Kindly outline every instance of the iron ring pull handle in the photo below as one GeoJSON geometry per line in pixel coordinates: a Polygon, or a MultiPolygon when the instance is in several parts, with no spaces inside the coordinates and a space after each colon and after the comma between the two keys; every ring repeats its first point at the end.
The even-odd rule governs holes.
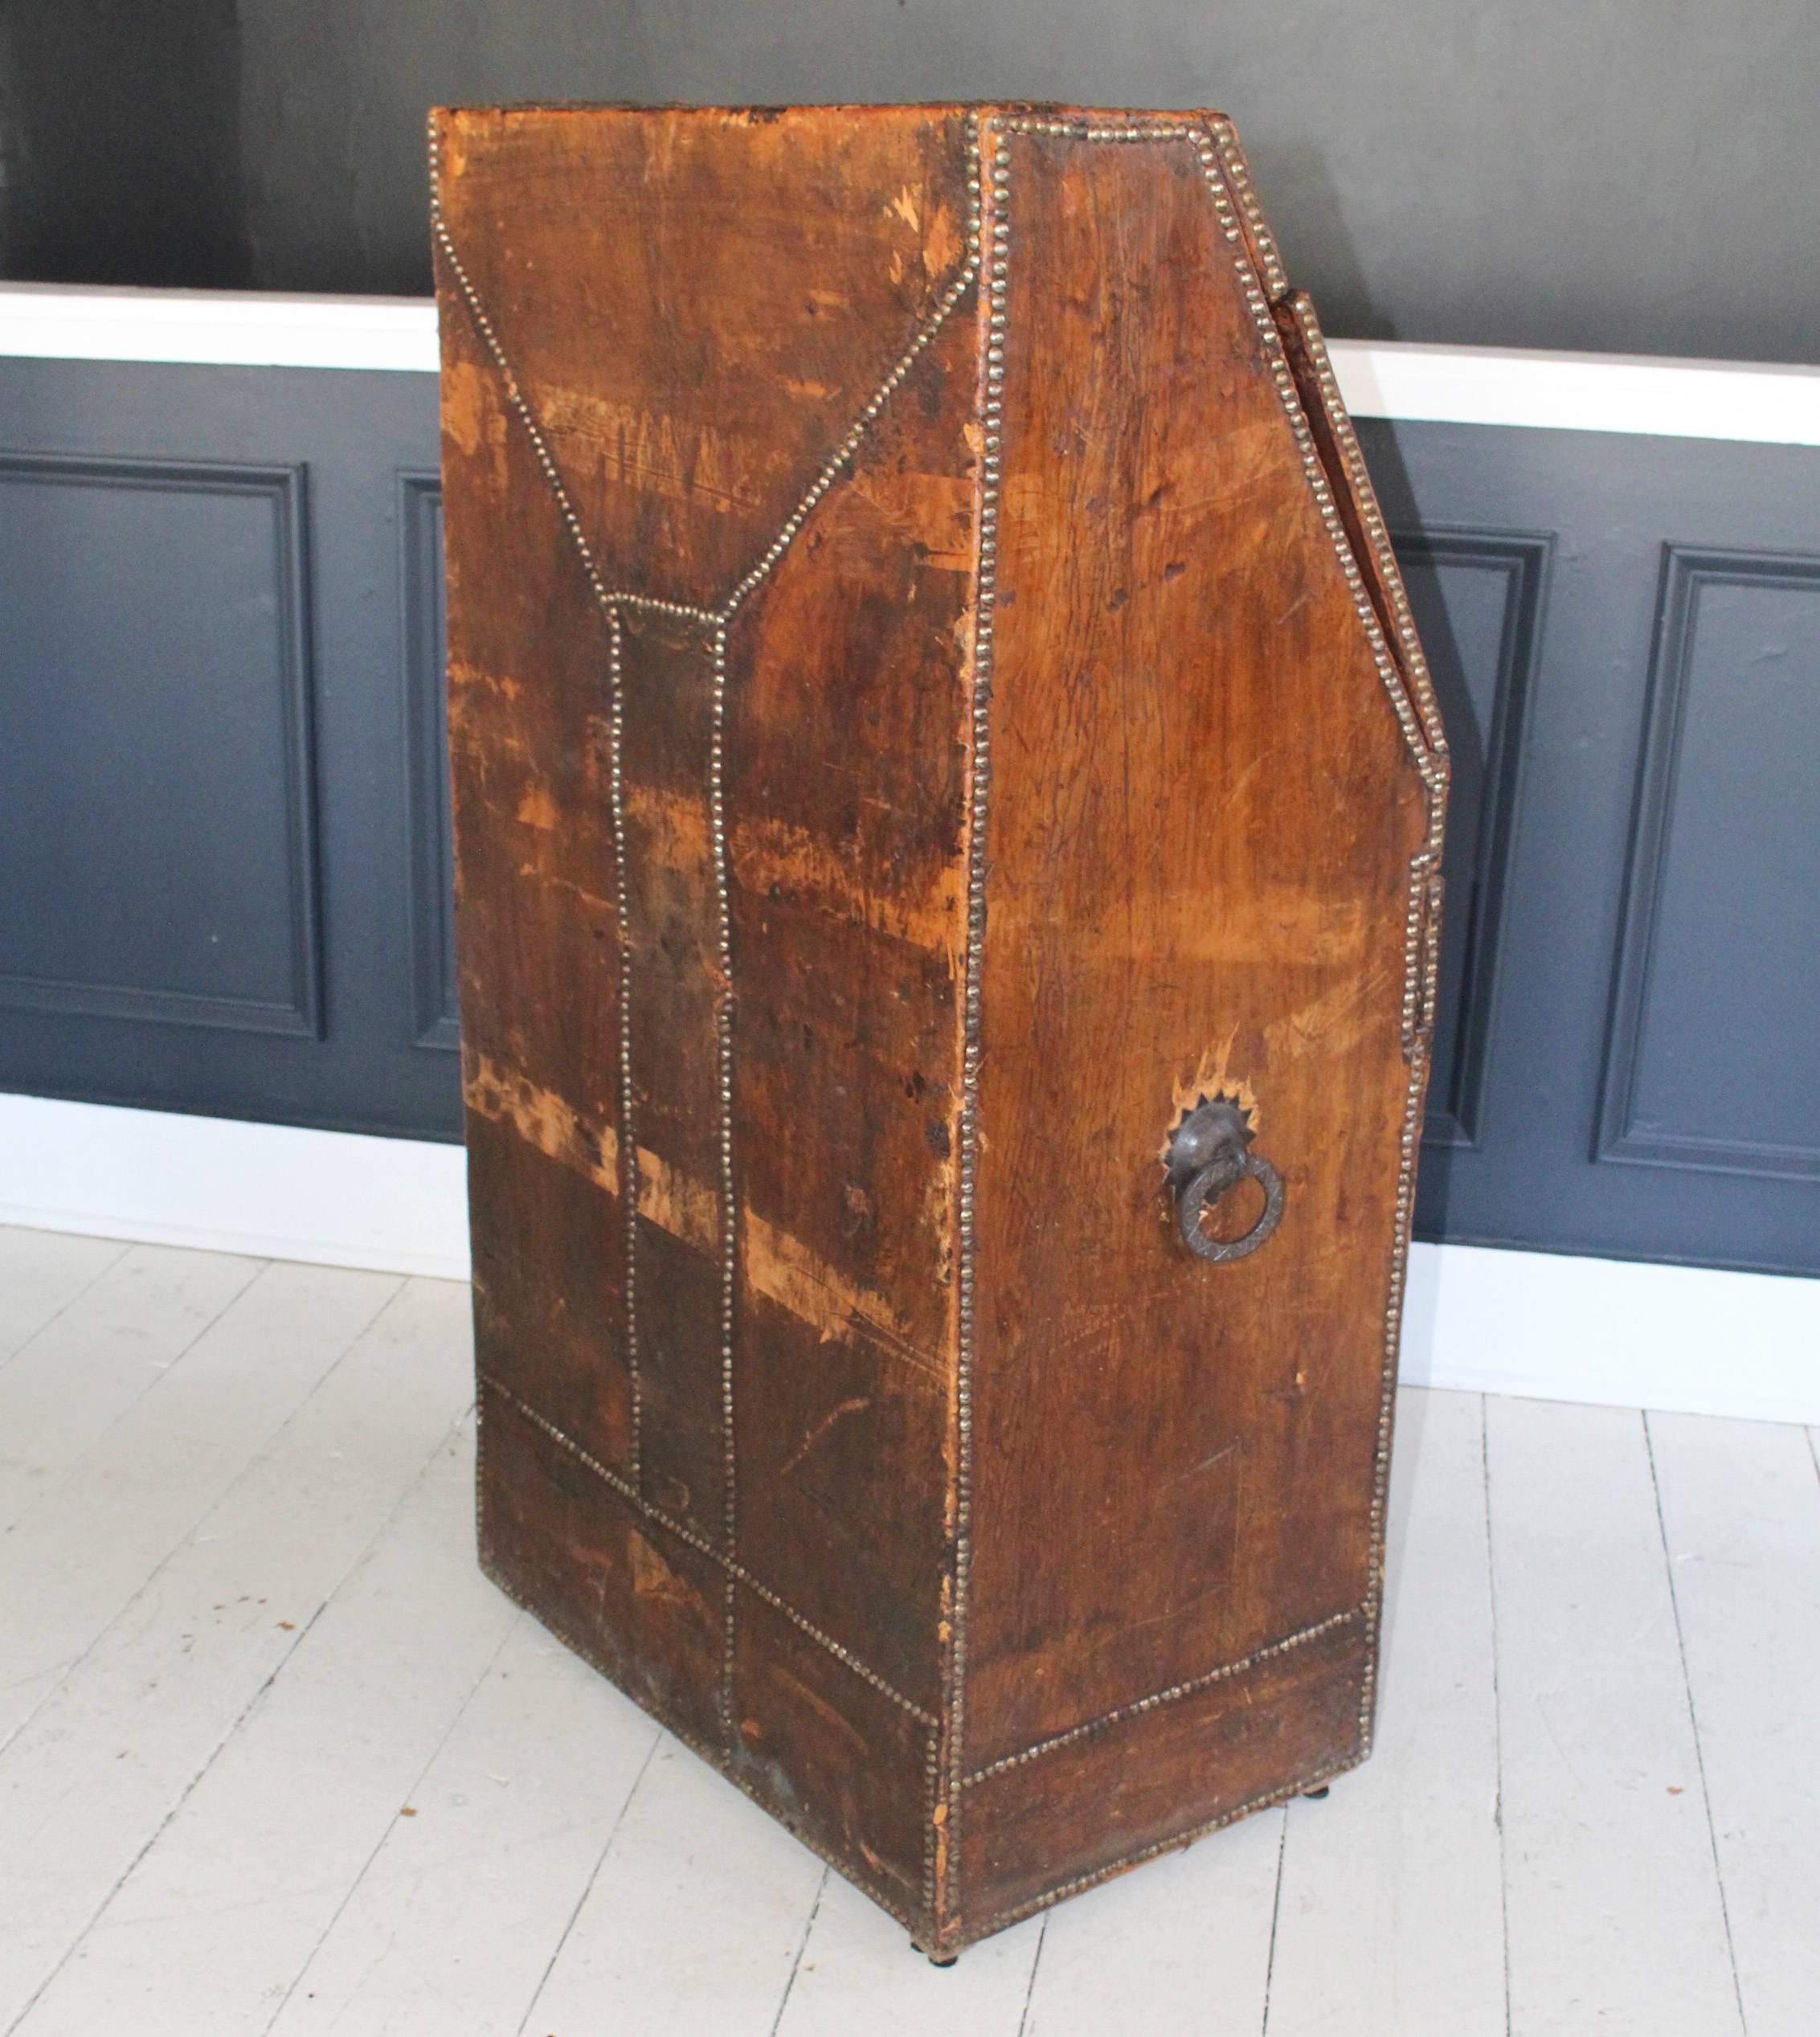
{"type": "Polygon", "coordinates": [[[1240,1108],[1222,1098],[1201,1103],[1185,1117],[1171,1137],[1168,1164],[1168,1182],[1176,1196],[1177,1225],[1183,1241],[1196,1255],[1218,1264],[1245,1258],[1265,1243],[1276,1229],[1283,1212],[1286,1191],[1278,1172],[1268,1160],[1249,1149],[1249,1132],[1240,1108]],[[1263,1209],[1249,1229],[1236,1239],[1217,1240],[1202,1229],[1201,1217],[1207,1208],[1248,1176],[1259,1184],[1265,1196],[1263,1209]]]}

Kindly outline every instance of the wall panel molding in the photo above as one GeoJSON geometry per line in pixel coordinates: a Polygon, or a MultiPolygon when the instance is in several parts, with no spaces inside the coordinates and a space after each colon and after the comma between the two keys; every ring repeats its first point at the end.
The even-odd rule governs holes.
{"type": "MultiPolygon", "coordinates": [[[[1447,1079],[1430,1093],[1423,1132],[1424,1146],[1478,1149],[1482,1143],[1487,1060],[1496,1007],[1502,922],[1524,759],[1533,673],[1539,650],[1552,538],[1546,534],[1439,526],[1393,534],[1393,546],[1406,574],[1464,571],[1494,575],[1504,584],[1494,668],[1479,685],[1491,703],[1481,756],[1478,823],[1467,851],[1451,816],[1442,994],[1454,991],[1452,1009],[1443,1006],[1437,1021],[1447,1036],[1447,1079]]],[[[1456,808],[1466,757],[1459,722],[1470,702],[1460,697],[1472,676],[1446,669],[1453,645],[1424,618],[1421,625],[1445,718],[1452,707],[1456,808]]]]}
{"type": "MultiPolygon", "coordinates": [[[[1601,1057],[1594,1161],[1705,1173],[1820,1181],[1820,1139],[1755,1138],[1724,1128],[1726,1117],[1750,1105],[1748,1055],[1757,1034],[1766,1030],[1780,1054],[1814,1058],[1814,1008],[1798,985],[1788,993],[1789,1011],[1761,1009],[1764,986],[1715,939],[1708,968],[1735,993],[1735,1022],[1712,1033],[1695,1066],[1656,1008],[1671,935],[1683,952],[1705,932],[1730,928],[1759,880],[1810,907],[1814,894],[1801,886],[1793,858],[1756,853],[1778,818],[1787,820],[1790,840],[1805,831],[1818,877],[1820,865],[1811,845],[1820,806],[1796,797],[1779,816],[1769,774],[1779,763],[1806,761],[1812,791],[1820,783],[1813,767],[1820,749],[1812,740],[1784,745],[1790,757],[1760,756],[1765,775],[1754,808],[1724,796],[1732,788],[1689,783],[1689,719],[1702,701],[1703,606],[1728,590],[1748,595],[1781,592],[1814,604],[1814,642],[1820,644],[1820,557],[1670,544],[1663,546],[1661,582],[1609,1008],[1601,1057]],[[1713,888],[1707,897],[1671,897],[1671,861],[1689,814],[1708,821],[1716,807],[1740,853],[1735,867],[1708,871],[1713,888]],[[1652,1048],[1652,1019],[1663,1034],[1660,1052],[1671,1055],[1684,1115],[1677,1123],[1647,1111],[1642,1092],[1652,1048]],[[1671,917],[1677,902],[1703,925],[1674,928],[1671,917]]],[[[1746,688],[1760,673],[1810,695],[1809,738],[1820,737],[1820,668],[1785,670],[1789,647],[1758,632],[1745,639],[1759,645],[1748,665],[1704,675],[1704,684],[1746,688]]],[[[1785,943],[1802,942],[1798,916],[1755,943],[1751,963],[1769,965],[1785,943]]],[[[1733,745],[1748,749],[1748,722],[1733,745]]]]}
{"type": "MultiPolygon", "coordinates": [[[[0,450],[0,485],[226,497],[264,503],[272,526],[269,587],[278,696],[273,705],[281,754],[283,854],[289,984],[285,995],[267,997],[202,992],[179,986],[0,970],[0,1005],[19,1011],[320,1039],[324,1029],[323,934],[318,855],[306,479],[305,465],[216,463],[0,450]]],[[[236,760],[223,752],[222,768],[233,770],[236,760]]]]}
{"type": "Polygon", "coordinates": [[[438,475],[408,471],[397,476],[397,522],[400,546],[401,648],[407,782],[407,824],[412,1038],[414,1045],[441,1052],[459,1049],[459,1025],[454,963],[453,876],[448,754],[441,486],[438,475]]]}

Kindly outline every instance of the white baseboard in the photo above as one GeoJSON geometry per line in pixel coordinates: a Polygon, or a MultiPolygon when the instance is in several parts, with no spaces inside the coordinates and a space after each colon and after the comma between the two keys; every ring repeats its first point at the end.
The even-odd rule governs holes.
{"type": "Polygon", "coordinates": [[[1412,1249],[1401,1362],[1405,1382],[1532,1397],[1789,1422],[1820,1423],[1820,1279],[1449,1244],[1417,1244],[1412,1249]]]}
{"type": "MultiPolygon", "coordinates": [[[[1461,346],[1330,339],[1329,351],[1347,407],[1357,416],[1820,446],[1820,367],[1461,346]]],[[[436,303],[431,300],[0,284],[0,356],[435,374],[439,365],[436,303]]]]}
{"type": "Polygon", "coordinates": [[[468,1271],[464,1151],[456,1146],[34,1098],[0,1094],[0,1223],[354,1267],[464,1279],[468,1271]]]}
{"type": "MultiPolygon", "coordinates": [[[[0,1223],[454,1278],[468,1272],[464,1152],[447,1145],[0,1094],[0,1223]]],[[[1416,1245],[1411,1256],[1401,1372],[1407,1383],[1543,1398],[1820,1424],[1820,1280],[1451,1245],[1416,1245]]]]}

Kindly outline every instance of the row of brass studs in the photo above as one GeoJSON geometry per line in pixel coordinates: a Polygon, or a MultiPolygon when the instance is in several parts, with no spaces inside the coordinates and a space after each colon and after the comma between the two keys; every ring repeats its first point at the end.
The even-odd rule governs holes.
{"type": "MultiPolygon", "coordinates": [[[[726,632],[724,625],[715,630],[711,647],[711,729],[709,768],[710,828],[717,910],[716,954],[720,981],[716,1021],[721,1266],[720,1270],[721,1412],[723,1435],[723,1536],[728,1559],[737,1561],[736,1447],[734,1430],[734,1347],[738,1253],[738,1218],[734,1164],[733,1033],[734,1012],[730,889],[725,801],[725,739],[727,677],[726,632]]],[[[726,1585],[721,1701],[723,1728],[730,1746],[734,1729],[736,1593],[730,1573],[726,1585]]]]}
{"type": "Polygon", "coordinates": [[[619,937],[619,1004],[618,1049],[620,1123],[619,1140],[620,1188],[623,1221],[624,1300],[631,1405],[630,1470],[634,1487],[642,1487],[642,1401],[636,1308],[637,1223],[640,1195],[639,1160],[636,1132],[632,1037],[632,967],[631,920],[624,770],[624,713],[622,622],[617,607],[608,608],[610,692],[610,806],[616,865],[616,899],[619,937]]]}
{"type": "MultiPolygon", "coordinates": [[[[942,1806],[950,1899],[946,1907],[958,1925],[960,1796],[963,1789],[967,1601],[971,1558],[972,1434],[971,1379],[976,1297],[975,1209],[978,1164],[983,962],[986,919],[987,833],[991,782],[991,730],[1008,289],[1010,150],[1001,131],[993,145],[991,177],[990,256],[986,260],[975,605],[970,730],[967,902],[957,1222],[955,1548],[948,1663],[948,1770],[942,1806]]],[[[977,122],[971,145],[972,239],[978,248],[982,223],[977,122]]]]}
{"type": "Polygon", "coordinates": [[[985,1781],[1124,1722],[1248,1672],[1261,1664],[1293,1651],[1360,1618],[1365,1609],[1354,1606],[1259,1648],[1249,1655],[1118,1708],[1000,1759],[964,1777],[963,1787],[971,1789],[985,1781]]]}
{"type": "Polygon", "coordinates": [[[899,1691],[758,1578],[746,1566],[730,1557],[712,1539],[643,1496],[631,1482],[529,1404],[501,1381],[483,1372],[478,1375],[481,1387],[498,1397],[573,1458],[630,1505],[643,1518],[660,1527],[724,1572],[734,1581],[748,1589],[858,1677],[921,1724],[931,1727],[937,1723],[932,1714],[899,1691]]]}

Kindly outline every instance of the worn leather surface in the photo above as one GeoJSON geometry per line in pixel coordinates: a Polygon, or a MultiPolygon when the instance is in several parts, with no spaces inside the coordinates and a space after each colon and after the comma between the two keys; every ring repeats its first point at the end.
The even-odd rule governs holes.
{"type": "MultiPolygon", "coordinates": [[[[1445,753],[1394,572],[1306,301],[1293,297],[1221,117],[951,108],[464,111],[434,121],[463,1020],[483,1419],[481,1557],[502,1584],[943,1953],[1056,1895],[1359,1758],[1369,1736],[1393,1364],[1425,1051],[1445,753]],[[1158,1156],[1182,1111],[1227,1094],[1286,1185],[1284,1218],[1262,1250],[1216,1266],[1179,1238],[1158,1156]]],[[[1228,1235],[1251,1219],[1242,1184],[1215,1212],[1228,1235]]]]}

